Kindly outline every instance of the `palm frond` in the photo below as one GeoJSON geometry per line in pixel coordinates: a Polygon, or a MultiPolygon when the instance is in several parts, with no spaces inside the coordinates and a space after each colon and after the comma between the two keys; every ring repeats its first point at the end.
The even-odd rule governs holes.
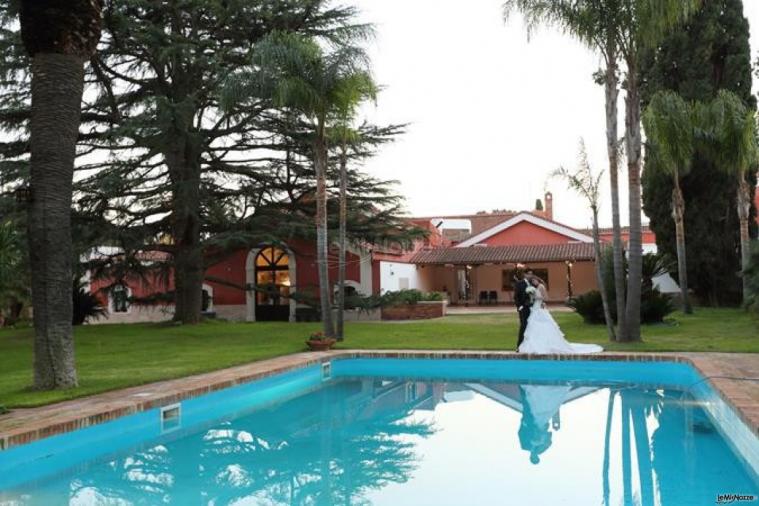
{"type": "Polygon", "coordinates": [[[581,139],[578,155],[578,167],[576,171],[571,172],[562,166],[551,173],[550,178],[555,178],[563,180],[570,188],[585,198],[591,208],[597,209],[600,203],[600,187],[603,175],[603,171],[596,175],[593,171],[588,159],[587,150],[584,139],[581,139]]]}
{"type": "Polygon", "coordinates": [[[689,172],[695,149],[694,142],[694,107],[685,102],[678,94],[672,91],[666,90],[655,93],[643,114],[643,123],[648,142],[647,147],[649,155],[659,163],[649,165],[670,175],[678,177],[684,176],[689,172]]]}
{"type": "Polygon", "coordinates": [[[736,94],[722,89],[709,106],[708,119],[711,126],[712,136],[717,147],[714,154],[718,167],[731,174],[742,175],[756,169],[759,161],[759,142],[757,138],[756,113],[747,107],[736,94]]]}

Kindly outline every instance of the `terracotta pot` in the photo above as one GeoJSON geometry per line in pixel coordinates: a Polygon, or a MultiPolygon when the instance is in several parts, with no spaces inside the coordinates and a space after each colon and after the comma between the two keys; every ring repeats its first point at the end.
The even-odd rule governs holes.
{"type": "Polygon", "coordinates": [[[335,343],[337,339],[326,339],[322,340],[307,340],[306,343],[311,351],[326,351],[330,349],[335,343]]]}

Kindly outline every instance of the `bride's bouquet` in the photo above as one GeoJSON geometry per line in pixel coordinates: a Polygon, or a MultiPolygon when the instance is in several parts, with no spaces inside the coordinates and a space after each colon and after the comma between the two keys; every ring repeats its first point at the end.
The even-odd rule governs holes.
{"type": "Polygon", "coordinates": [[[531,285],[527,287],[525,291],[529,298],[530,302],[530,303],[534,303],[535,297],[537,293],[537,288],[531,285]]]}

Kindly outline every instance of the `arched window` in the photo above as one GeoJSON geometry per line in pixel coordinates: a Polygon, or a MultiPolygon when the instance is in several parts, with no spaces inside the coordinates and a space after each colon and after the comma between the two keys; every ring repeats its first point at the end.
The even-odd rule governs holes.
{"type": "Polygon", "coordinates": [[[289,265],[290,259],[286,251],[273,246],[269,246],[261,249],[255,259],[256,299],[256,319],[261,321],[270,320],[287,320],[289,316],[289,298],[291,283],[289,265]]]}

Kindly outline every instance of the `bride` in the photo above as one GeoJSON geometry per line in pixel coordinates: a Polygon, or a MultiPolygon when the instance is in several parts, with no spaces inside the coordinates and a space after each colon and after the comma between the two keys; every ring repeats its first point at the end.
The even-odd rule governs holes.
{"type": "Polygon", "coordinates": [[[564,335],[560,328],[546,308],[544,302],[547,297],[546,285],[537,276],[532,275],[527,277],[531,287],[527,290],[534,297],[524,336],[524,340],[519,347],[519,353],[538,354],[562,354],[595,353],[603,351],[601,346],[593,344],[587,344],[571,343],[565,340],[564,335]]]}

